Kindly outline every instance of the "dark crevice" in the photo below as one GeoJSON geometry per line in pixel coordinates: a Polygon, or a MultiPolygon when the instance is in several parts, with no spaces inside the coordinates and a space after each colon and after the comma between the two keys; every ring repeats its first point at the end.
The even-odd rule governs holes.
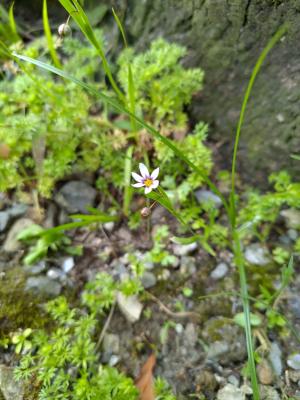
{"type": "Polygon", "coordinates": [[[243,26],[243,27],[247,25],[248,19],[248,13],[251,1],[252,0],[248,0],[245,8],[244,18],[242,26],[243,26]]]}

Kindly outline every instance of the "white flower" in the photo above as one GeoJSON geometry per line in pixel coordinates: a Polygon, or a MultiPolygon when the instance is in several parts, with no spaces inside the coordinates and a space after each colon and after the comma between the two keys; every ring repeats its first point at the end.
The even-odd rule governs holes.
{"type": "Polygon", "coordinates": [[[135,187],[139,188],[141,187],[145,187],[145,194],[149,194],[152,190],[157,188],[159,184],[159,180],[155,179],[158,177],[159,173],[159,168],[157,168],[150,174],[147,168],[144,164],[140,163],[139,166],[140,171],[141,175],[138,174],[134,172],[132,172],[132,176],[138,183],[133,184],[132,186],[135,187]]]}

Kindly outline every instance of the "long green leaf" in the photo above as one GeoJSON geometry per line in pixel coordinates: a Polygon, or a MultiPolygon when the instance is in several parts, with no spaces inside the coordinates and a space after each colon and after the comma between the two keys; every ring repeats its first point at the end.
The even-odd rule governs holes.
{"type": "Polygon", "coordinates": [[[122,102],[126,104],[126,99],[113,77],[101,43],[97,39],[95,35],[92,27],[87,16],[81,6],[78,0],[58,0],[61,4],[71,16],[77,24],[90,43],[94,46],[98,53],[102,61],[104,70],[114,90],[122,102]]]}
{"type": "Polygon", "coordinates": [[[17,31],[17,27],[14,16],[14,1],[9,8],[9,14],[8,12],[10,27],[12,32],[14,36],[15,41],[21,40],[20,39],[20,38],[17,31]]]}
{"type": "Polygon", "coordinates": [[[45,34],[47,41],[48,46],[51,57],[56,67],[61,68],[61,64],[58,57],[54,44],[50,26],[49,22],[47,4],[47,0],[43,0],[43,22],[45,34]]]}
{"type": "Polygon", "coordinates": [[[77,84],[98,98],[118,111],[132,117],[153,136],[158,139],[168,147],[183,161],[201,177],[215,194],[219,196],[228,212],[229,210],[226,199],[224,197],[213,183],[202,170],[189,160],[181,150],[179,150],[173,142],[161,134],[148,124],[141,118],[133,114],[125,107],[116,100],[104,94],[93,87],[85,83],[70,75],[64,71],[46,63],[34,59],[24,55],[20,55],[14,52],[13,56],[20,60],[28,62],[73,82],[77,84]]]}

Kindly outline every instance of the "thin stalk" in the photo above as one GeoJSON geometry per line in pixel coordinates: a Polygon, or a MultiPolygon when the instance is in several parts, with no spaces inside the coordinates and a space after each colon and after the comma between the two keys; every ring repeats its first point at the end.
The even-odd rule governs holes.
{"type": "Polygon", "coordinates": [[[231,186],[229,215],[228,216],[230,220],[232,233],[234,255],[240,278],[240,287],[243,306],[243,310],[245,318],[245,330],[247,346],[248,359],[252,386],[253,394],[253,400],[259,400],[260,398],[259,390],[256,372],[254,353],[254,349],[251,330],[250,313],[250,306],[248,294],[247,281],[244,256],[243,255],[241,245],[241,240],[239,235],[239,231],[236,226],[236,200],[235,189],[236,167],[237,155],[241,131],[247,105],[256,77],[266,57],[269,52],[283,35],[286,31],[288,25],[283,25],[275,34],[271,39],[260,55],[253,70],[244,96],[237,128],[236,132],[232,163],[231,180],[231,186]]]}

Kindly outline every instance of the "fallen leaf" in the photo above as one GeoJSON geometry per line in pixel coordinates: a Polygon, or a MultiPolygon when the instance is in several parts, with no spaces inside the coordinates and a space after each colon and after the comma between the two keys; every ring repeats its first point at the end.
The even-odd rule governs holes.
{"type": "Polygon", "coordinates": [[[153,370],[156,362],[156,358],[154,354],[151,354],[144,365],[143,366],[137,379],[135,383],[140,392],[140,400],[155,400],[154,386],[153,377],[153,370]]]}

